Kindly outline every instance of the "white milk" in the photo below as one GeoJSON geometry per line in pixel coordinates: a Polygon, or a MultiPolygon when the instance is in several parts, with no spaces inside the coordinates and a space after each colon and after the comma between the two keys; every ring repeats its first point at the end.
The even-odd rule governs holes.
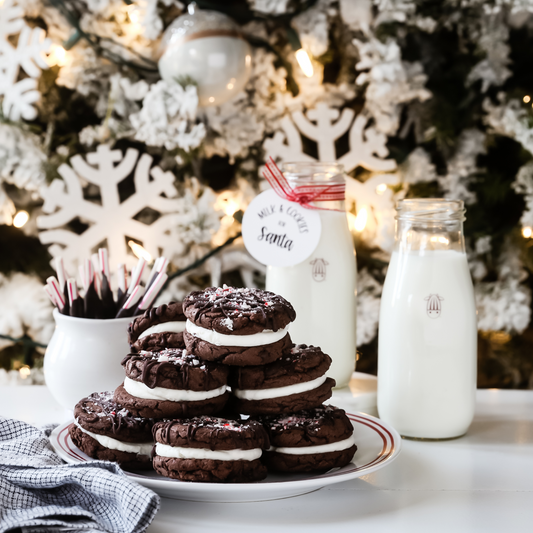
{"type": "Polygon", "coordinates": [[[460,436],[466,432],[473,418],[475,400],[477,344],[476,314],[472,283],[465,254],[450,250],[403,253],[393,253],[387,274],[381,301],[378,356],[378,409],[380,418],[389,423],[403,436],[423,438],[448,438],[460,436]]]}
{"type": "Polygon", "coordinates": [[[333,362],[327,375],[335,379],[337,387],[347,386],[355,368],[356,344],[356,263],[352,237],[349,230],[345,212],[319,210],[323,230],[318,246],[310,257],[301,263],[290,267],[279,267],[267,266],[266,289],[281,295],[291,303],[297,312],[296,320],[290,327],[290,335],[293,342],[318,346],[332,358],[333,362]]]}

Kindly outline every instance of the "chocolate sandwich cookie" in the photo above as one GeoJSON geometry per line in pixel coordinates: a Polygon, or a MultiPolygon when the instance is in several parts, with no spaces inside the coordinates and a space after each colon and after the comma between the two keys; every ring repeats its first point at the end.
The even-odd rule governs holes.
{"type": "Polygon", "coordinates": [[[237,412],[250,415],[263,414],[274,414],[289,413],[319,406],[332,396],[332,389],[335,385],[335,379],[326,377],[326,373],[331,364],[331,358],[322,352],[320,348],[303,344],[294,346],[278,360],[272,363],[260,366],[236,367],[231,369],[229,381],[232,389],[230,404],[237,412]]]}
{"type": "Polygon", "coordinates": [[[263,450],[268,448],[268,437],[262,425],[255,421],[246,421],[203,416],[189,419],[159,422],[154,425],[153,432],[155,443],[153,458],[154,469],[163,476],[185,481],[208,482],[249,482],[258,481],[266,477],[267,470],[260,460],[263,450]]]}
{"type": "Polygon", "coordinates": [[[228,368],[216,363],[203,361],[181,349],[166,349],[158,352],[143,352],[139,354],[130,354],[122,361],[126,374],[124,383],[115,390],[115,400],[136,415],[158,419],[165,418],[178,418],[217,413],[224,407],[229,397],[227,389],[228,368]]]}
{"type": "Polygon", "coordinates": [[[130,325],[128,329],[128,337],[132,352],[137,353],[143,351],[157,351],[166,348],[185,348],[183,337],[183,331],[185,330],[186,318],[182,310],[182,302],[172,302],[148,310],[142,315],[135,318],[130,325]]]}
{"type": "Polygon", "coordinates": [[[151,468],[151,451],[153,446],[152,433],[153,420],[136,416],[113,400],[113,392],[94,393],[78,402],[74,410],[75,423],[69,427],[69,433],[73,442],[78,448],[89,456],[96,459],[114,461],[126,469],[140,469],[151,468]]]}
{"type": "Polygon", "coordinates": [[[270,470],[285,472],[306,472],[326,470],[347,465],[352,459],[357,449],[353,434],[353,427],[344,410],[328,405],[287,415],[257,417],[263,424],[270,438],[271,448],[263,454],[263,461],[270,470]]]}
{"type": "Polygon", "coordinates": [[[281,357],[282,353],[292,346],[287,328],[297,315],[290,303],[280,296],[268,291],[246,288],[234,288],[225,286],[221,288],[212,287],[205,290],[191,293],[183,302],[183,311],[187,319],[184,340],[188,351],[205,360],[216,361],[229,365],[245,366],[267,364],[281,357]]]}

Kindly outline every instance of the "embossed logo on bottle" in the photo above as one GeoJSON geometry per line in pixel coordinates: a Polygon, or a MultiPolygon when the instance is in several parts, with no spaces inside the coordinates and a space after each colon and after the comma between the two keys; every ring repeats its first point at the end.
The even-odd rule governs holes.
{"type": "Polygon", "coordinates": [[[431,294],[423,300],[427,301],[426,309],[427,315],[431,318],[439,318],[441,314],[441,306],[442,306],[441,302],[445,299],[437,294],[431,294]]]}
{"type": "Polygon", "coordinates": [[[321,258],[316,258],[309,262],[312,266],[312,277],[314,281],[319,282],[326,280],[326,267],[329,263],[325,259],[321,258]]]}

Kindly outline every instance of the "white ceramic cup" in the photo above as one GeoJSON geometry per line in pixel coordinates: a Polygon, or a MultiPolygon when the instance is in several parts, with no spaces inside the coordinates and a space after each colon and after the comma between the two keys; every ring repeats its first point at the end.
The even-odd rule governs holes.
{"type": "Polygon", "coordinates": [[[120,363],[130,351],[127,334],[127,329],[132,317],[106,320],[79,318],[62,315],[56,308],[53,313],[56,324],[56,329],[46,351],[44,359],[44,372],[46,384],[56,401],[65,408],[72,411],[78,401],[94,392],[113,390],[121,384],[124,378],[124,370],[120,363]]]}

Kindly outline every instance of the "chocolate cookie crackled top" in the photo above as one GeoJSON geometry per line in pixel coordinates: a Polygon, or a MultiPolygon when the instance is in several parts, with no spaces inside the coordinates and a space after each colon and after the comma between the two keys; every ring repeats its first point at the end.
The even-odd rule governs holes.
{"type": "Polygon", "coordinates": [[[267,470],[260,460],[263,450],[269,447],[268,437],[262,425],[258,422],[202,416],[189,419],[159,422],[154,425],[153,432],[155,443],[153,462],[155,471],[165,476],[186,481],[215,482],[251,482],[266,478],[267,470]]]}
{"type": "Polygon", "coordinates": [[[218,361],[230,365],[257,365],[266,364],[279,358],[284,350],[290,349],[291,344],[288,329],[290,322],[294,321],[296,314],[290,303],[280,296],[265,290],[245,288],[234,288],[225,286],[221,288],[212,288],[191,293],[183,302],[183,311],[187,318],[186,330],[183,336],[188,350],[205,360],[218,361]]]}
{"type": "Polygon", "coordinates": [[[295,345],[278,360],[266,365],[241,367],[232,368],[229,382],[232,388],[231,406],[238,412],[251,415],[288,413],[320,406],[324,402],[331,397],[335,381],[325,375],[331,364],[331,358],[319,348],[302,344],[295,345]]]}
{"type": "Polygon", "coordinates": [[[118,387],[115,392],[115,400],[137,415],[160,419],[164,418],[185,417],[218,413],[224,406],[229,396],[227,389],[228,368],[213,362],[203,361],[181,349],[166,349],[158,352],[143,352],[126,356],[122,362],[126,373],[124,384],[118,387]]]}
{"type": "Polygon", "coordinates": [[[270,470],[286,472],[307,472],[321,470],[326,470],[347,465],[352,459],[357,449],[353,433],[353,427],[344,410],[328,405],[284,415],[272,416],[262,416],[257,418],[264,426],[269,436],[271,447],[264,455],[264,462],[270,470]]]}
{"type": "Polygon", "coordinates": [[[148,310],[142,315],[133,320],[128,329],[129,343],[133,352],[139,352],[145,350],[154,351],[166,348],[184,348],[183,333],[185,329],[186,318],[182,311],[182,302],[172,302],[148,310]]]}
{"type": "Polygon", "coordinates": [[[94,393],[78,402],[74,411],[75,422],[70,426],[69,433],[75,445],[86,454],[96,459],[116,461],[123,467],[133,469],[151,467],[150,453],[153,445],[151,432],[154,420],[137,417],[113,400],[113,392],[94,393]]]}

